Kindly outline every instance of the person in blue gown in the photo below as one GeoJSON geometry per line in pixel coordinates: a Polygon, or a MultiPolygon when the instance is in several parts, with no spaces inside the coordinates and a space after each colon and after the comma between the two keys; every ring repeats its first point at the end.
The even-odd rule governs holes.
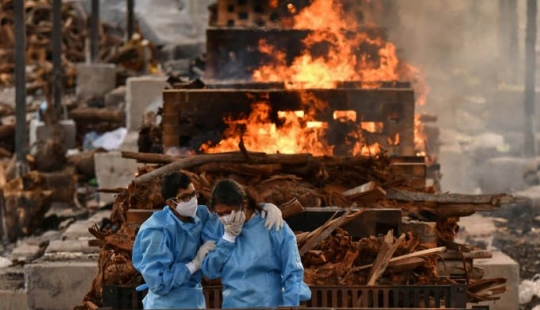
{"type": "MultiPolygon", "coordinates": [[[[141,290],[148,289],[147,295],[143,300],[144,309],[202,309],[206,308],[201,282],[202,273],[200,269],[202,261],[209,251],[215,248],[215,241],[204,242],[201,233],[211,216],[206,206],[198,205],[198,194],[190,178],[185,173],[175,172],[163,176],[161,192],[163,197],[169,197],[166,201],[167,205],[160,211],[155,212],[151,217],[142,224],[136,236],[132,252],[132,264],[143,276],[145,283],[136,289],[141,290]]],[[[275,205],[265,204],[266,223],[269,229],[275,225],[276,229],[280,228],[282,224],[281,213],[275,205]]]]}
{"type": "Polygon", "coordinates": [[[252,196],[247,194],[239,184],[231,180],[222,180],[217,182],[213,189],[209,206],[210,210],[213,214],[203,230],[203,234],[207,239],[216,241],[215,250],[209,251],[202,263],[201,268],[205,276],[211,279],[220,278],[223,286],[222,296],[222,308],[294,307],[299,306],[301,301],[310,300],[311,292],[309,288],[303,281],[304,271],[301,261],[295,236],[286,223],[280,231],[266,229],[255,201],[252,196]]]}

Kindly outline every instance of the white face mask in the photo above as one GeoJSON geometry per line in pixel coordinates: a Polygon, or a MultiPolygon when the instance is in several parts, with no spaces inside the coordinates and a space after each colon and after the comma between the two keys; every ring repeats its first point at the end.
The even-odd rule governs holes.
{"type": "Polygon", "coordinates": [[[198,204],[197,198],[193,196],[189,201],[185,202],[181,202],[176,204],[176,211],[182,216],[194,218],[196,215],[198,204]]]}

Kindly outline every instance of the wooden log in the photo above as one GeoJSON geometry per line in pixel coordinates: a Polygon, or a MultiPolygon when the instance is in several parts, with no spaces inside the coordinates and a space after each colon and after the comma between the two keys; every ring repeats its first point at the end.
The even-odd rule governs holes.
{"type": "Polygon", "coordinates": [[[13,154],[4,148],[0,147],[0,158],[4,157],[5,158],[10,158],[13,154]]]}
{"type": "Polygon", "coordinates": [[[2,140],[13,139],[15,135],[15,125],[0,125],[0,140],[2,140]]]}
{"type": "MultiPolygon", "coordinates": [[[[436,254],[438,254],[443,252],[447,249],[444,247],[438,247],[436,248],[428,249],[415,252],[400,256],[394,257],[389,260],[390,263],[397,261],[408,259],[412,257],[421,257],[436,254]]],[[[370,268],[374,265],[372,264],[367,264],[369,265],[365,265],[352,268],[352,271],[358,271],[370,268]]]]}
{"type": "Polygon", "coordinates": [[[322,226],[313,232],[307,235],[304,242],[301,246],[299,251],[301,256],[311,250],[320,242],[325,239],[334,231],[338,228],[349,222],[367,210],[361,209],[351,214],[353,208],[351,206],[343,215],[336,219],[332,219],[328,221],[322,226]]]}
{"type": "Polygon", "coordinates": [[[384,198],[386,196],[386,192],[374,182],[372,181],[341,193],[351,201],[366,203],[376,202],[377,201],[384,198]]]}
{"type": "Polygon", "coordinates": [[[125,119],[123,111],[117,110],[111,110],[104,108],[95,108],[82,107],[73,109],[69,112],[70,116],[74,121],[79,122],[103,122],[120,123],[124,123],[125,119]]]}
{"type": "Polygon", "coordinates": [[[413,192],[394,189],[387,189],[387,199],[409,202],[431,202],[441,204],[446,207],[452,205],[465,205],[474,204],[498,206],[497,205],[514,203],[518,200],[511,195],[506,194],[488,195],[478,195],[456,194],[431,194],[420,192],[413,192]]]}
{"type": "Polygon", "coordinates": [[[31,235],[43,222],[45,213],[50,209],[50,199],[52,192],[50,191],[37,190],[33,191],[5,192],[5,196],[7,235],[9,240],[13,241],[20,237],[31,235]]]}
{"type": "Polygon", "coordinates": [[[443,253],[440,254],[440,257],[444,260],[451,260],[472,259],[483,259],[492,258],[492,251],[488,250],[476,250],[468,252],[451,251],[447,251],[443,253]]]}
{"type": "Polygon", "coordinates": [[[390,230],[385,237],[380,250],[373,264],[372,269],[368,278],[367,286],[374,286],[385,271],[388,265],[390,260],[399,246],[405,239],[405,234],[401,234],[401,235],[394,243],[393,236],[393,232],[394,231],[390,230]]]}
{"type": "Polygon", "coordinates": [[[399,273],[409,271],[414,269],[424,264],[425,262],[424,258],[418,257],[412,257],[410,258],[392,262],[389,262],[387,268],[386,267],[386,272],[393,273],[399,273]]]}
{"type": "Polygon", "coordinates": [[[121,156],[128,159],[134,159],[138,162],[150,164],[168,164],[176,161],[180,159],[185,158],[183,157],[173,156],[161,154],[151,153],[142,153],[138,152],[122,151],[121,156]]]}
{"type": "MultiPolygon", "coordinates": [[[[206,154],[192,156],[184,158],[179,158],[173,162],[136,178],[133,182],[138,185],[144,184],[149,182],[153,179],[168,173],[206,164],[213,162],[216,163],[223,162],[240,163],[244,163],[248,162],[244,155],[238,151],[234,153],[228,153],[206,154]]],[[[312,154],[276,154],[250,153],[249,163],[254,164],[277,164],[300,165],[309,163],[312,157],[312,154]]],[[[123,155],[127,152],[122,152],[122,157],[129,158],[123,155]]]]}
{"type": "Polygon", "coordinates": [[[77,173],[85,176],[86,177],[91,178],[95,177],[95,167],[94,156],[96,153],[107,152],[103,149],[96,149],[88,151],[79,153],[67,158],[67,163],[75,167],[77,173]]]}
{"type": "Polygon", "coordinates": [[[280,211],[281,210],[282,214],[282,218],[285,219],[297,214],[303,213],[305,211],[304,208],[297,198],[293,198],[293,199],[279,206],[280,211]]]}
{"type": "Polygon", "coordinates": [[[208,172],[231,173],[245,175],[249,175],[254,176],[261,175],[265,176],[274,174],[282,169],[282,164],[268,164],[258,165],[240,164],[222,163],[224,164],[216,163],[210,163],[204,165],[200,167],[200,171],[208,172]]]}

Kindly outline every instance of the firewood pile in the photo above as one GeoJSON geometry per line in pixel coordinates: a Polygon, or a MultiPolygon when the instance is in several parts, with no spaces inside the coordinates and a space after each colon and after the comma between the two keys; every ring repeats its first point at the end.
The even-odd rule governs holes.
{"type": "MultiPolygon", "coordinates": [[[[27,49],[26,53],[27,65],[32,69],[27,74],[27,87],[29,92],[39,89],[47,89],[52,77],[52,47],[51,43],[52,33],[52,0],[31,0],[25,1],[26,13],[27,41],[27,49]]],[[[64,87],[69,88],[75,86],[76,78],[76,63],[85,62],[85,43],[89,35],[89,17],[80,3],[75,1],[65,1],[62,5],[62,49],[63,53],[62,62],[64,73],[64,87]]],[[[140,44],[141,38],[139,37],[127,43],[124,42],[122,30],[115,26],[105,23],[100,23],[100,59],[105,62],[119,64],[128,70],[140,71],[144,65],[144,53],[140,44]]],[[[0,86],[11,86],[14,82],[14,45],[15,41],[14,26],[13,0],[0,0],[0,86]]]]}
{"type": "Polygon", "coordinates": [[[134,220],[134,211],[160,209],[165,205],[160,193],[160,176],[173,171],[182,171],[190,175],[196,188],[201,192],[200,204],[209,197],[213,183],[222,178],[232,178],[242,184],[261,201],[274,203],[280,207],[285,218],[313,207],[337,206],[346,211],[329,219],[323,226],[311,231],[296,232],[298,245],[305,269],[305,281],[310,285],[419,285],[456,283],[458,278],[468,284],[468,299],[472,302],[495,299],[506,290],[505,279],[485,279],[469,276],[469,268],[459,278],[453,274],[441,276],[441,270],[445,270],[443,258],[461,262],[463,266],[482,256],[472,247],[454,242],[458,218],[482,210],[493,210],[506,203],[511,203],[514,198],[505,194],[471,196],[467,195],[435,194],[431,188],[415,188],[408,184],[408,180],[392,172],[389,158],[383,154],[366,157],[315,157],[309,154],[296,154],[292,155],[253,153],[245,151],[234,153],[202,154],[183,158],[157,154],[123,152],[123,157],[157,165],[148,165],[140,169],[139,174],[126,189],[102,189],[117,194],[111,216],[112,225],[105,227],[94,226],[88,229],[96,238],[90,245],[102,246],[98,272],[91,289],[78,309],[90,309],[101,304],[101,289],[104,284],[137,286],[143,279],[131,266],[130,256],[137,228],[144,219],[134,220]],[[434,223],[437,239],[434,243],[422,242],[421,236],[411,231],[396,232],[390,231],[384,236],[372,236],[356,239],[341,227],[353,221],[367,209],[401,208],[403,217],[434,223]]]}

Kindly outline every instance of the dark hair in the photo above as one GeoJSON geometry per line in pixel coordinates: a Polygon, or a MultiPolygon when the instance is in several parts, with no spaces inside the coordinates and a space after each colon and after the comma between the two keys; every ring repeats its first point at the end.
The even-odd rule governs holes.
{"type": "Polygon", "coordinates": [[[174,172],[163,175],[161,189],[161,194],[164,200],[171,198],[176,196],[177,192],[181,189],[187,189],[192,182],[191,178],[187,175],[183,173],[179,172],[174,172]]]}
{"type": "Polygon", "coordinates": [[[225,180],[220,180],[215,184],[211,194],[210,205],[209,204],[210,210],[214,210],[217,204],[222,204],[228,206],[241,206],[247,201],[249,208],[256,208],[256,200],[251,193],[247,194],[243,187],[239,184],[233,180],[227,179],[225,180]]]}

